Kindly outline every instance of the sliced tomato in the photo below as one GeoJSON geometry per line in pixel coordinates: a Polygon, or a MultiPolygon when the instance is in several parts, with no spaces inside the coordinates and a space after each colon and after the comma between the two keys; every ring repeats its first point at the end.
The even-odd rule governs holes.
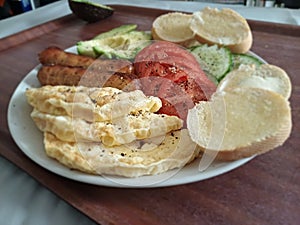
{"type": "Polygon", "coordinates": [[[136,62],[135,65],[135,69],[138,76],[140,77],[157,76],[166,78],[171,80],[175,82],[178,82],[182,81],[187,80],[187,75],[184,71],[180,70],[175,66],[167,63],[156,61],[143,61],[141,62],[136,62]]]}
{"type": "Polygon", "coordinates": [[[145,94],[159,97],[162,101],[163,105],[159,112],[171,115],[175,115],[185,120],[187,115],[188,109],[192,108],[194,104],[200,101],[207,100],[216,89],[216,87],[214,83],[208,79],[195,58],[191,53],[182,47],[173,43],[162,41],[156,41],[139,52],[134,61],[134,68],[136,73],[141,80],[141,88],[145,93],[145,94]]]}

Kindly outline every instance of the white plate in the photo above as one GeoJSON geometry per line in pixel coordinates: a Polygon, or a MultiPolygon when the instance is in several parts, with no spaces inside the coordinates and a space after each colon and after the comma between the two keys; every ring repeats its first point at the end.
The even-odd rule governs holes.
{"type": "MultiPolygon", "coordinates": [[[[36,76],[41,65],[38,65],[22,80],[14,92],[11,98],[8,109],[8,123],[11,134],[14,140],[21,150],[31,159],[36,163],[54,173],[73,180],[96,185],[127,188],[138,188],[163,187],[190,183],[200,181],[223,174],[243,165],[252,159],[253,157],[243,159],[232,162],[213,162],[205,171],[199,172],[199,165],[200,159],[194,161],[194,162],[179,170],[173,170],[159,175],[151,176],[145,176],[137,178],[128,178],[109,176],[99,176],[87,174],[74,170],[69,169],[56,161],[48,157],[45,153],[43,143],[43,135],[37,128],[31,118],[30,115],[32,108],[27,102],[25,94],[24,95],[26,89],[40,86],[36,76]]],[[[76,48],[72,47],[66,51],[76,52],[76,48]]]]}

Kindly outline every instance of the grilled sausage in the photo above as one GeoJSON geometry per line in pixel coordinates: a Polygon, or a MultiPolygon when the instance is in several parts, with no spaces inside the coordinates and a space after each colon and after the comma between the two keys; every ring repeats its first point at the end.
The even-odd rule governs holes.
{"type": "Polygon", "coordinates": [[[74,67],[68,67],[59,65],[56,65],[52,66],[42,66],[39,70],[37,76],[38,79],[42,86],[43,85],[67,85],[74,86],[78,85],[78,84],[80,80],[83,76],[86,71],[86,69],[74,67]]]}
{"type": "Polygon", "coordinates": [[[90,66],[94,61],[96,59],[87,56],[83,56],[72,53],[66,52],[60,48],[51,46],[52,47],[49,47],[44,50],[38,55],[40,63],[44,65],[60,65],[64,66],[81,67],[86,68],[90,66]]]}
{"type": "Polygon", "coordinates": [[[58,65],[52,66],[42,66],[37,75],[39,82],[43,85],[61,85],[78,86],[78,85],[90,87],[103,87],[107,86],[114,87],[119,89],[123,89],[129,85],[133,80],[137,78],[136,74],[131,73],[127,73],[104,71],[103,72],[95,70],[89,70],[81,68],[73,67],[69,67],[58,65]]]}

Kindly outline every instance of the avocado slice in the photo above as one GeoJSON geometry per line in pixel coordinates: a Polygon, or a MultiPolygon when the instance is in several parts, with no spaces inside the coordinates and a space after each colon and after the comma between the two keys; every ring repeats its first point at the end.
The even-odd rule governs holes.
{"type": "MultiPolygon", "coordinates": [[[[136,31],[137,25],[138,24],[126,24],[118,27],[116,27],[106,32],[102,33],[99,34],[92,39],[87,41],[81,41],[77,43],[77,48],[78,54],[83,55],[84,55],[96,58],[99,55],[97,54],[96,54],[93,48],[93,47],[98,45],[102,43],[96,40],[99,40],[104,39],[121,36],[125,34],[129,33],[132,31],[136,31]]],[[[146,39],[148,39],[147,36],[146,39]]]]}
{"type": "Polygon", "coordinates": [[[137,26],[137,24],[126,24],[112,29],[106,32],[100,34],[94,37],[93,39],[102,39],[106,38],[120,35],[131,32],[132,31],[136,30],[137,26]]]}
{"type": "Polygon", "coordinates": [[[110,16],[114,13],[114,9],[108,6],[97,3],[91,2],[88,0],[68,0],[69,6],[72,12],[79,18],[90,23],[92,23],[106,18],[110,16]]]}
{"type": "Polygon", "coordinates": [[[77,43],[77,49],[78,53],[82,55],[86,55],[94,57],[115,58],[129,59],[133,59],[138,52],[150,43],[151,38],[151,34],[141,31],[134,30],[124,34],[115,35],[113,36],[109,36],[105,38],[88,40],[89,41],[82,41],[77,43]]]}

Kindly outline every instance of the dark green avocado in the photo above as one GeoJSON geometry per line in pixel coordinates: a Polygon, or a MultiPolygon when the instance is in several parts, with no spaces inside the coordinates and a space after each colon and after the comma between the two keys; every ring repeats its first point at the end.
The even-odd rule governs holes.
{"type": "Polygon", "coordinates": [[[110,16],[114,13],[114,9],[108,6],[96,3],[91,2],[87,0],[68,0],[71,11],[79,18],[90,23],[96,22],[106,18],[110,16]]]}

